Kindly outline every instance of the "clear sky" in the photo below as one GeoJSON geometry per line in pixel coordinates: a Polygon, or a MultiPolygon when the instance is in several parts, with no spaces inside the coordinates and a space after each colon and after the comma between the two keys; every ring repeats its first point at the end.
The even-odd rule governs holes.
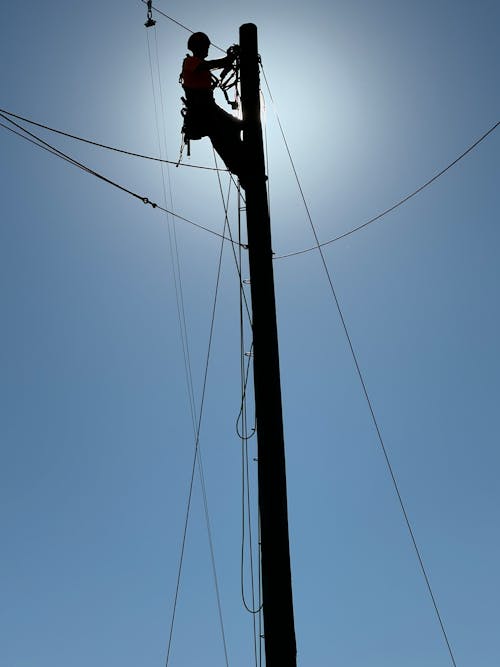
{"type": "MultiPolygon", "coordinates": [[[[0,664],[9,667],[160,667],[165,664],[194,446],[175,285],[180,273],[195,402],[199,412],[221,240],[152,208],[0,128],[1,461],[0,466],[0,664]]],[[[499,407],[500,133],[499,129],[433,184],[385,218],[324,248],[325,256],[458,667],[500,667],[499,407]]],[[[157,0],[158,8],[224,47],[236,42],[241,23],[257,23],[262,61],[319,237],[323,242],[351,230],[400,200],[446,166],[499,120],[499,4],[493,0],[398,2],[341,1],[216,3],[157,0]]],[[[291,550],[299,665],[306,667],[444,667],[452,664],[402,515],[318,252],[274,260],[280,341],[288,479],[291,550]]],[[[158,15],[156,29],[145,30],[146,8],[140,1],[68,2],[4,2],[0,30],[1,107],[62,130],[141,153],[158,155],[165,134],[169,159],[178,158],[181,90],[177,82],[188,32],[158,15]]],[[[200,479],[196,472],[169,664],[173,667],[254,665],[252,616],[243,609],[240,587],[241,519],[241,443],[234,430],[241,400],[239,284],[232,252],[225,243],[200,439],[205,485],[227,652],[223,648],[200,479]]],[[[182,167],[165,170],[166,201],[159,164],[114,154],[37,130],[40,136],[129,189],[221,233],[224,216],[216,173],[182,167]]],[[[314,241],[265,86],[273,249],[277,256],[312,246],[314,241]]],[[[207,139],[193,144],[190,163],[214,166],[207,139]]],[[[237,211],[234,190],[230,193],[230,223],[236,235],[237,211]]],[[[256,444],[249,440],[249,473],[254,481],[256,444]]],[[[246,598],[251,600],[248,557],[244,565],[246,598]]]]}

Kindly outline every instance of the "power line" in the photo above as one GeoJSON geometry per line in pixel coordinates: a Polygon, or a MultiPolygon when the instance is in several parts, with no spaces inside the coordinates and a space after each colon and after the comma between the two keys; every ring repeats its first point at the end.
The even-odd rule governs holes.
{"type": "MultiPolygon", "coordinates": [[[[401,199],[396,203],[358,226],[338,236],[314,246],[281,255],[275,255],[273,259],[282,259],[305,254],[338,241],[372,224],[398,208],[414,197],[438,179],[461,160],[497,129],[500,124],[499,120],[478,139],[462,153],[444,168],[412,192],[401,199]]],[[[0,115],[4,114],[45,130],[91,145],[125,155],[172,165],[204,170],[225,172],[229,170],[216,167],[180,163],[119,148],[81,137],[49,126],[0,108],[0,115]]],[[[114,186],[119,187],[130,194],[155,207],[147,198],[143,197],[124,188],[115,183],[111,182],[114,186]]],[[[213,233],[212,231],[172,212],[175,217],[213,233]]],[[[271,100],[274,104],[264,69],[262,68],[264,78],[271,100]]],[[[278,125],[283,136],[283,130],[279,117],[277,116],[278,125]]],[[[68,157],[67,160],[76,166],[80,166],[73,159],[68,157]]],[[[85,169],[97,176],[96,172],[85,167],[85,169]]],[[[54,155],[59,150],[52,147],[54,155]]],[[[0,125],[6,129],[12,129],[2,124],[0,125]]],[[[14,122],[3,116],[6,121],[14,122]]],[[[15,134],[21,135],[17,132],[10,130],[15,134]]],[[[27,132],[24,128],[20,129],[27,132]]]]}
{"type": "MultiPolygon", "coordinates": [[[[0,112],[0,117],[7,121],[32,138],[30,142],[43,148],[86,172],[140,200],[145,204],[149,204],[154,208],[158,207],[155,203],[151,202],[148,198],[132,191],[96,171],[48,143],[39,137],[30,132],[14,121],[0,112]]],[[[22,136],[19,132],[15,132],[18,136],[22,136]]]]}
{"type": "Polygon", "coordinates": [[[211,171],[220,171],[227,172],[227,169],[198,165],[194,165],[186,163],[181,163],[148,155],[130,151],[98,142],[58,129],[49,126],[6,110],[0,108],[0,113],[4,114],[53,133],[84,143],[125,155],[172,165],[211,171]]]}
{"type": "Polygon", "coordinates": [[[72,160],[61,155],[54,149],[44,146],[24,135],[20,132],[8,126],[3,123],[0,123],[0,127],[2,127],[10,132],[14,134],[37,147],[44,150],[57,157],[66,161],[74,166],[74,164],[72,160]]]}
{"type": "Polygon", "coordinates": [[[32,144],[71,164],[76,167],[139,200],[143,203],[169,214],[178,219],[211,234],[219,238],[223,238],[231,243],[238,243],[227,237],[223,236],[219,233],[155,203],[145,196],[139,194],[131,190],[80,162],[74,158],[53,146],[17,123],[0,112],[0,117],[18,128],[22,132],[17,131],[0,122],[0,126],[32,144]],[[21,132],[25,133],[29,136],[24,136],[21,132]]]}
{"type": "MultiPolygon", "coordinates": [[[[453,666],[456,667],[455,659],[430,582],[406,509],[387,450],[360,366],[345,319],[322,248],[324,244],[320,244],[317,234],[289,147],[282,125],[275,110],[281,132],[290,161],[312,231],[317,245],[310,250],[318,250],[328,282],[342,325],[369,410],[378,439],[407,528],[409,532],[416,556],[428,590],[453,666]]],[[[271,101],[274,103],[267,79],[266,83],[271,101]]],[[[487,134],[493,131],[493,127],[487,134]]],[[[487,135],[483,135],[482,140],[487,135]]]]}
{"type": "MultiPolygon", "coordinates": [[[[461,154],[444,168],[411,193],[400,200],[395,204],[370,219],[364,223],[334,238],[311,247],[301,250],[273,257],[275,259],[282,259],[307,253],[335,242],[348,236],[358,231],[379,220],[411,199],[422,191],[443,175],[454,166],[483,141],[500,125],[500,121],[498,121],[487,131],[461,154]]],[[[265,75],[263,70],[264,79],[265,75]]],[[[279,118],[278,123],[280,124],[279,118]]]]}

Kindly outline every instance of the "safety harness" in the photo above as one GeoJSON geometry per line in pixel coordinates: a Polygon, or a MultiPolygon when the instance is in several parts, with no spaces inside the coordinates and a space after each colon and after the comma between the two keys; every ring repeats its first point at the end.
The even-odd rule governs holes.
{"type": "MultiPolygon", "coordinates": [[[[223,93],[226,101],[234,111],[239,108],[238,86],[239,82],[239,47],[235,45],[227,49],[227,54],[237,56],[230,65],[223,69],[219,77],[211,73],[211,91],[218,87],[223,93]],[[229,91],[234,88],[234,99],[230,100],[229,91]]],[[[182,95],[181,99],[183,106],[180,112],[183,118],[181,133],[182,138],[180,151],[179,162],[181,161],[184,148],[186,146],[188,158],[190,155],[190,142],[193,140],[198,140],[206,136],[187,98],[182,95]]],[[[184,84],[182,71],[179,77],[179,84],[184,84]]]]}

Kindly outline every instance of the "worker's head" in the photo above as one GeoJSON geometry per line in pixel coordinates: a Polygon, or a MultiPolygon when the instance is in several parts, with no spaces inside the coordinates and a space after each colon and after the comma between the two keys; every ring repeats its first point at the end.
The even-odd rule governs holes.
{"type": "Polygon", "coordinates": [[[205,33],[201,32],[194,32],[189,38],[187,44],[188,49],[192,51],[193,55],[199,57],[204,58],[208,55],[208,51],[210,44],[210,39],[205,33]]]}

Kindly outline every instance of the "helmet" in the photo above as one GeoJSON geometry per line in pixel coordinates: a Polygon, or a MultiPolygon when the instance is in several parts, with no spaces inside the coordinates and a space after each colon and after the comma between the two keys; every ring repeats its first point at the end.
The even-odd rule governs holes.
{"type": "Polygon", "coordinates": [[[205,33],[201,32],[194,32],[189,38],[187,44],[188,49],[192,51],[196,50],[197,48],[204,47],[208,48],[211,44],[209,37],[205,33]]]}

